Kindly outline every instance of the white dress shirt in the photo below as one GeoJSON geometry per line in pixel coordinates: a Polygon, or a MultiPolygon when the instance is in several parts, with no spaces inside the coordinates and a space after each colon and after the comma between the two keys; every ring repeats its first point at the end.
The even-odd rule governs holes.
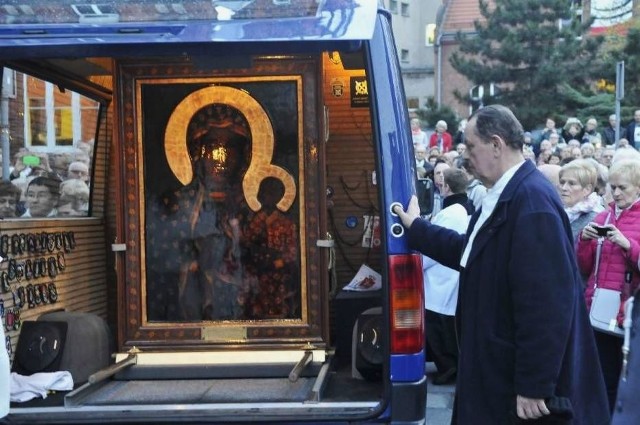
{"type": "MultiPolygon", "coordinates": [[[[443,265],[439,263],[427,256],[423,256],[424,294],[425,292],[425,309],[449,316],[454,316],[456,311],[458,291],[459,272],[443,265]]],[[[432,223],[458,232],[464,234],[468,226],[470,217],[467,212],[466,208],[461,204],[455,203],[443,209],[433,218],[432,223]]]]}
{"type": "Polygon", "coordinates": [[[517,164],[506,171],[495,184],[494,186],[487,190],[487,193],[482,202],[481,210],[481,214],[474,227],[468,242],[463,253],[460,263],[461,267],[466,267],[466,266],[473,243],[479,230],[491,215],[492,214],[505,187],[517,171],[524,163],[524,161],[522,161],[517,164]]]}

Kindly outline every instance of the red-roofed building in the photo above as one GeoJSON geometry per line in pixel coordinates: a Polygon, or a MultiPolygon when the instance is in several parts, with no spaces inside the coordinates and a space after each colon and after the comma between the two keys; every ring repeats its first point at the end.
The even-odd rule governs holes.
{"type": "Polygon", "coordinates": [[[458,43],[455,38],[458,31],[467,34],[475,32],[474,24],[475,20],[483,19],[480,13],[479,0],[446,0],[443,5],[443,9],[438,26],[435,54],[436,58],[435,76],[436,86],[436,99],[439,104],[450,106],[462,117],[469,116],[469,106],[461,103],[455,98],[453,93],[456,88],[462,92],[468,91],[472,88],[472,84],[452,67],[449,60],[454,51],[458,51],[458,43]]]}

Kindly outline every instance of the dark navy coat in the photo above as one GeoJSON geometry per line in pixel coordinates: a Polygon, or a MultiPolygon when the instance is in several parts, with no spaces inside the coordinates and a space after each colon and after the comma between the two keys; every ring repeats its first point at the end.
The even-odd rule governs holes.
{"type": "Polygon", "coordinates": [[[628,125],[626,129],[626,133],[625,135],[631,147],[635,147],[634,142],[635,130],[638,125],[635,121],[636,120],[632,120],[628,125]]]}
{"type": "Polygon", "coordinates": [[[555,422],[548,417],[543,421],[527,421],[523,423],[570,423],[578,425],[604,425],[610,422],[607,399],[592,330],[584,301],[581,278],[577,267],[569,222],[556,191],[530,161],[526,161],[518,170],[502,192],[495,209],[476,236],[465,268],[461,269],[459,264],[464,247],[479,216],[480,210],[473,217],[466,236],[428,223],[423,220],[415,220],[408,232],[409,242],[412,247],[451,268],[461,270],[457,319],[460,348],[455,414],[456,423],[466,425],[497,425],[514,423],[516,394],[532,398],[560,397],[570,399],[574,417],[573,421],[555,422]]]}

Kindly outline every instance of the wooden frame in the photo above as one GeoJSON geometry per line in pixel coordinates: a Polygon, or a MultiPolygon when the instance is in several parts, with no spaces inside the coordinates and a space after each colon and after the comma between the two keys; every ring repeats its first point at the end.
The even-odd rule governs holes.
{"type": "MultiPolygon", "coordinates": [[[[118,283],[118,332],[120,349],[125,350],[133,345],[156,349],[232,349],[265,347],[300,347],[309,343],[323,347],[328,339],[328,301],[326,261],[315,242],[324,237],[324,203],[323,146],[320,142],[321,116],[318,112],[317,61],[289,56],[285,58],[253,58],[252,68],[232,71],[204,70],[186,60],[178,60],[172,63],[137,63],[125,61],[116,64],[117,120],[119,124],[118,151],[122,189],[119,239],[126,241],[127,248],[118,283]],[[241,309],[234,304],[228,311],[219,306],[221,285],[207,292],[208,269],[222,276],[220,261],[213,267],[200,265],[209,263],[189,257],[189,263],[179,256],[194,249],[183,249],[175,235],[188,234],[191,242],[200,227],[210,229],[212,225],[203,226],[206,201],[220,206],[217,193],[226,200],[231,189],[220,192],[207,190],[203,201],[196,180],[210,175],[199,171],[198,164],[213,164],[213,142],[202,142],[193,149],[200,135],[223,127],[234,129],[232,137],[247,135],[250,154],[237,154],[248,166],[241,171],[242,189],[237,178],[225,177],[225,187],[237,187],[239,202],[228,202],[223,205],[241,205],[240,226],[257,217],[265,207],[263,182],[268,176],[280,181],[282,191],[271,214],[295,225],[283,227],[295,230],[297,254],[287,258],[285,270],[299,270],[282,276],[282,260],[276,260],[278,271],[263,279],[268,274],[252,247],[240,251],[250,253],[241,263],[243,270],[257,270],[254,274],[245,272],[237,282],[245,282],[232,292],[229,300],[242,300],[241,309]],[[205,287],[202,304],[192,308],[196,296],[188,297],[194,270],[200,273],[200,285],[205,287]],[[289,283],[277,286],[282,293],[293,294],[264,303],[264,295],[276,285],[263,286],[262,280],[277,283],[279,278],[289,283]],[[182,265],[168,273],[159,269],[173,262],[182,265]],[[207,160],[199,159],[199,149],[207,150],[207,160]],[[159,253],[157,246],[165,244],[170,250],[159,253]],[[288,307],[267,307],[287,301],[288,307]],[[249,308],[246,300],[249,293],[254,294],[249,308]],[[178,293],[179,302],[170,297],[178,293]],[[177,252],[178,260],[170,255],[177,252]]],[[[202,248],[200,259],[217,249],[202,248]]],[[[234,141],[227,144],[224,149],[244,143],[234,141]]],[[[249,238],[242,229],[240,242],[249,238]]]]}

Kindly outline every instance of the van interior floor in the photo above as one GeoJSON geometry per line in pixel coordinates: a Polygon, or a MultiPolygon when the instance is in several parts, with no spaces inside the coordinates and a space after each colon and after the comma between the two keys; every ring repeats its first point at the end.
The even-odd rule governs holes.
{"type": "MultiPolygon", "coordinates": [[[[293,382],[286,378],[203,379],[137,380],[112,380],[106,381],[82,397],[80,404],[95,406],[106,405],[208,403],[246,403],[269,402],[314,402],[313,394],[316,377],[301,377],[293,382]]],[[[382,384],[353,378],[348,370],[331,371],[318,401],[370,401],[379,399],[382,394],[382,384]]]]}
{"type": "MultiPolygon", "coordinates": [[[[211,379],[191,379],[131,380],[111,379],[89,386],[87,390],[76,393],[78,389],[71,392],[58,392],[50,394],[46,399],[35,399],[25,403],[12,403],[12,408],[29,407],[49,407],[67,405],[67,407],[164,404],[238,403],[279,402],[313,402],[313,389],[317,377],[299,377],[294,383],[286,377],[273,378],[211,379]],[[65,400],[71,394],[73,401],[65,400]]],[[[326,402],[369,401],[381,400],[383,392],[382,382],[373,382],[351,377],[351,367],[344,367],[329,372],[326,384],[318,401],[326,402]]]]}
{"type": "Polygon", "coordinates": [[[271,378],[245,379],[201,379],[179,380],[145,381],[109,381],[97,391],[90,394],[85,397],[82,404],[95,406],[102,405],[154,404],[212,403],[275,402],[301,402],[306,400],[314,383],[314,379],[306,378],[300,378],[294,383],[285,378],[271,378]]]}

